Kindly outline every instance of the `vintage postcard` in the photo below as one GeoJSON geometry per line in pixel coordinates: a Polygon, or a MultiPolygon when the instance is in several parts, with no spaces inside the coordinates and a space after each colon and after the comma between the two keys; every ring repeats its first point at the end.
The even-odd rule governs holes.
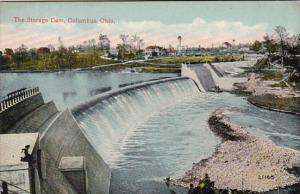
{"type": "Polygon", "coordinates": [[[0,7],[0,194],[226,194],[254,193],[267,194],[300,194],[300,6],[299,1],[190,1],[186,1],[52,2],[17,2],[1,1],[0,7]]]}

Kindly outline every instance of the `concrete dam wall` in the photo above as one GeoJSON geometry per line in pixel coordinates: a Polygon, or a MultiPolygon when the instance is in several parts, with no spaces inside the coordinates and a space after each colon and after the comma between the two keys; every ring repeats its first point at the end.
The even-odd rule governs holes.
{"type": "Polygon", "coordinates": [[[15,99],[10,99],[11,105],[4,110],[0,112],[0,133],[8,133],[10,128],[15,125],[15,123],[19,121],[28,114],[37,108],[43,105],[44,103],[43,97],[42,97],[41,93],[37,93],[27,98],[22,99],[22,101],[17,102],[13,103],[15,99]]]}
{"type": "Polygon", "coordinates": [[[205,92],[210,91],[215,91],[217,86],[224,91],[229,91],[233,89],[233,84],[239,82],[245,82],[247,78],[243,77],[234,77],[234,75],[244,72],[244,67],[249,67],[254,65],[256,61],[251,60],[247,61],[223,62],[212,63],[190,64],[182,64],[182,76],[188,77],[194,80],[197,84],[201,91],[205,92]]]}
{"type": "Polygon", "coordinates": [[[210,70],[205,64],[182,64],[182,76],[185,76],[190,78],[194,80],[198,86],[201,91],[206,92],[210,91],[214,91],[216,84],[211,71],[210,70]]]}
{"type": "Polygon", "coordinates": [[[129,91],[136,90],[142,88],[144,88],[151,85],[154,85],[162,83],[175,81],[180,80],[187,80],[190,78],[186,77],[177,77],[173,78],[169,78],[158,80],[145,82],[133,85],[130,85],[122,88],[117,91],[112,91],[102,94],[97,95],[82,103],[75,106],[71,108],[71,111],[75,116],[80,114],[83,110],[84,111],[98,103],[100,101],[116,96],[120,94],[125,93],[129,91]]]}
{"type": "MultiPolygon", "coordinates": [[[[78,181],[82,183],[80,180],[70,180],[62,171],[61,169],[57,168],[60,164],[63,158],[68,157],[84,157],[85,169],[84,168],[86,176],[84,180],[86,181],[86,193],[97,194],[99,193],[108,194],[109,191],[111,172],[108,166],[90,143],[69,110],[60,113],[50,126],[42,133],[40,143],[41,148],[44,152],[46,160],[46,181],[41,182],[44,193],[80,193],[74,189],[74,185],[72,185],[72,181],[78,181]]],[[[73,179],[77,178],[75,176],[71,177],[73,179]]]]}
{"type": "Polygon", "coordinates": [[[42,193],[51,194],[55,193],[60,194],[66,193],[73,194],[85,193],[96,194],[108,194],[110,185],[111,170],[91,144],[69,110],[59,112],[53,102],[45,103],[41,93],[38,92],[16,100],[17,96],[13,98],[9,97],[7,101],[1,101],[0,121],[1,133],[13,134],[17,133],[21,135],[36,132],[40,135],[37,145],[33,150],[39,150],[43,159],[38,160],[39,156],[33,155],[34,160],[33,167],[41,166],[44,172],[42,176],[40,173],[28,173],[34,181],[35,186],[30,188],[35,188],[36,193],[42,193]],[[45,162],[37,162],[41,160],[45,162]]]}

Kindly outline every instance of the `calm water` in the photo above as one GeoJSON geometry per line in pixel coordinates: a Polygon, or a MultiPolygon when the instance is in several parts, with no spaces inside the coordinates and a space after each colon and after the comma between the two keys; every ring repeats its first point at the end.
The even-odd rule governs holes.
{"type": "MultiPolygon", "coordinates": [[[[191,80],[181,80],[175,82],[159,84],[121,94],[101,102],[84,112],[76,118],[87,134],[91,142],[112,169],[111,194],[165,194],[170,193],[170,189],[165,186],[163,179],[168,176],[177,177],[181,175],[192,167],[192,163],[208,157],[212,154],[216,146],[220,142],[219,138],[215,137],[209,129],[207,124],[207,120],[211,112],[219,108],[226,108],[226,114],[230,116],[232,120],[246,127],[259,136],[273,140],[276,144],[300,150],[300,121],[298,116],[264,110],[255,107],[247,102],[244,98],[225,93],[200,93],[191,80]]],[[[60,108],[75,104],[86,100],[91,89],[156,78],[167,75],[145,74],[83,73],[73,73],[69,74],[0,74],[1,93],[5,93],[10,89],[17,89],[18,84],[26,86],[33,85],[39,85],[43,93],[47,92],[45,98],[54,100],[60,108]],[[65,101],[62,96],[64,91],[76,91],[78,96],[65,101]]],[[[173,188],[178,193],[187,193],[185,189],[173,188]]]]}
{"type": "Polygon", "coordinates": [[[67,108],[84,101],[91,96],[97,94],[101,88],[112,87],[112,89],[117,89],[121,83],[122,84],[148,80],[163,77],[169,77],[176,76],[176,74],[164,74],[142,73],[123,73],[101,72],[83,72],[65,71],[67,72],[45,73],[0,73],[0,98],[4,96],[8,93],[25,87],[34,87],[38,86],[43,94],[45,101],[53,100],[59,109],[67,108]]]}

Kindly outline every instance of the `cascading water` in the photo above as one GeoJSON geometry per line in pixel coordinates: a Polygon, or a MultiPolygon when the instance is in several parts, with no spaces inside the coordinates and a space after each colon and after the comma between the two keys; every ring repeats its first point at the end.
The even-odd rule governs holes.
{"type": "MultiPolygon", "coordinates": [[[[99,102],[84,111],[79,111],[75,116],[77,120],[96,149],[110,166],[112,170],[110,194],[165,194],[170,193],[170,189],[163,183],[163,178],[169,176],[173,178],[184,174],[184,172],[192,167],[192,163],[210,157],[221,140],[210,131],[207,123],[210,113],[221,107],[228,110],[228,114],[232,120],[247,128],[253,133],[273,140],[276,144],[299,149],[300,138],[298,130],[299,120],[297,116],[263,110],[247,103],[246,99],[227,93],[201,93],[191,79],[180,79],[152,85],[146,85],[129,90],[125,90],[118,94],[103,98],[99,97],[99,102]]],[[[171,187],[178,194],[186,194],[187,190],[171,187]]]]}
{"type": "Polygon", "coordinates": [[[192,80],[186,79],[182,80],[178,80],[146,86],[141,88],[134,89],[111,97],[100,101],[95,105],[76,116],[77,119],[96,149],[101,155],[107,163],[113,166],[115,161],[122,153],[121,151],[128,138],[140,124],[144,122],[153,115],[168,107],[173,106],[189,98],[192,98],[199,95],[199,91],[192,80]]]}

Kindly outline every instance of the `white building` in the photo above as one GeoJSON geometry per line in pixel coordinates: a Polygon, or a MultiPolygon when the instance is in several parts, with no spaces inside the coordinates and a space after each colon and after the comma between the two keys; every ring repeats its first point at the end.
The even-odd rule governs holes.
{"type": "Polygon", "coordinates": [[[145,52],[144,50],[145,56],[153,57],[162,56],[164,56],[166,53],[166,49],[165,49],[162,47],[154,45],[155,46],[150,46],[146,47],[145,52]]]}

